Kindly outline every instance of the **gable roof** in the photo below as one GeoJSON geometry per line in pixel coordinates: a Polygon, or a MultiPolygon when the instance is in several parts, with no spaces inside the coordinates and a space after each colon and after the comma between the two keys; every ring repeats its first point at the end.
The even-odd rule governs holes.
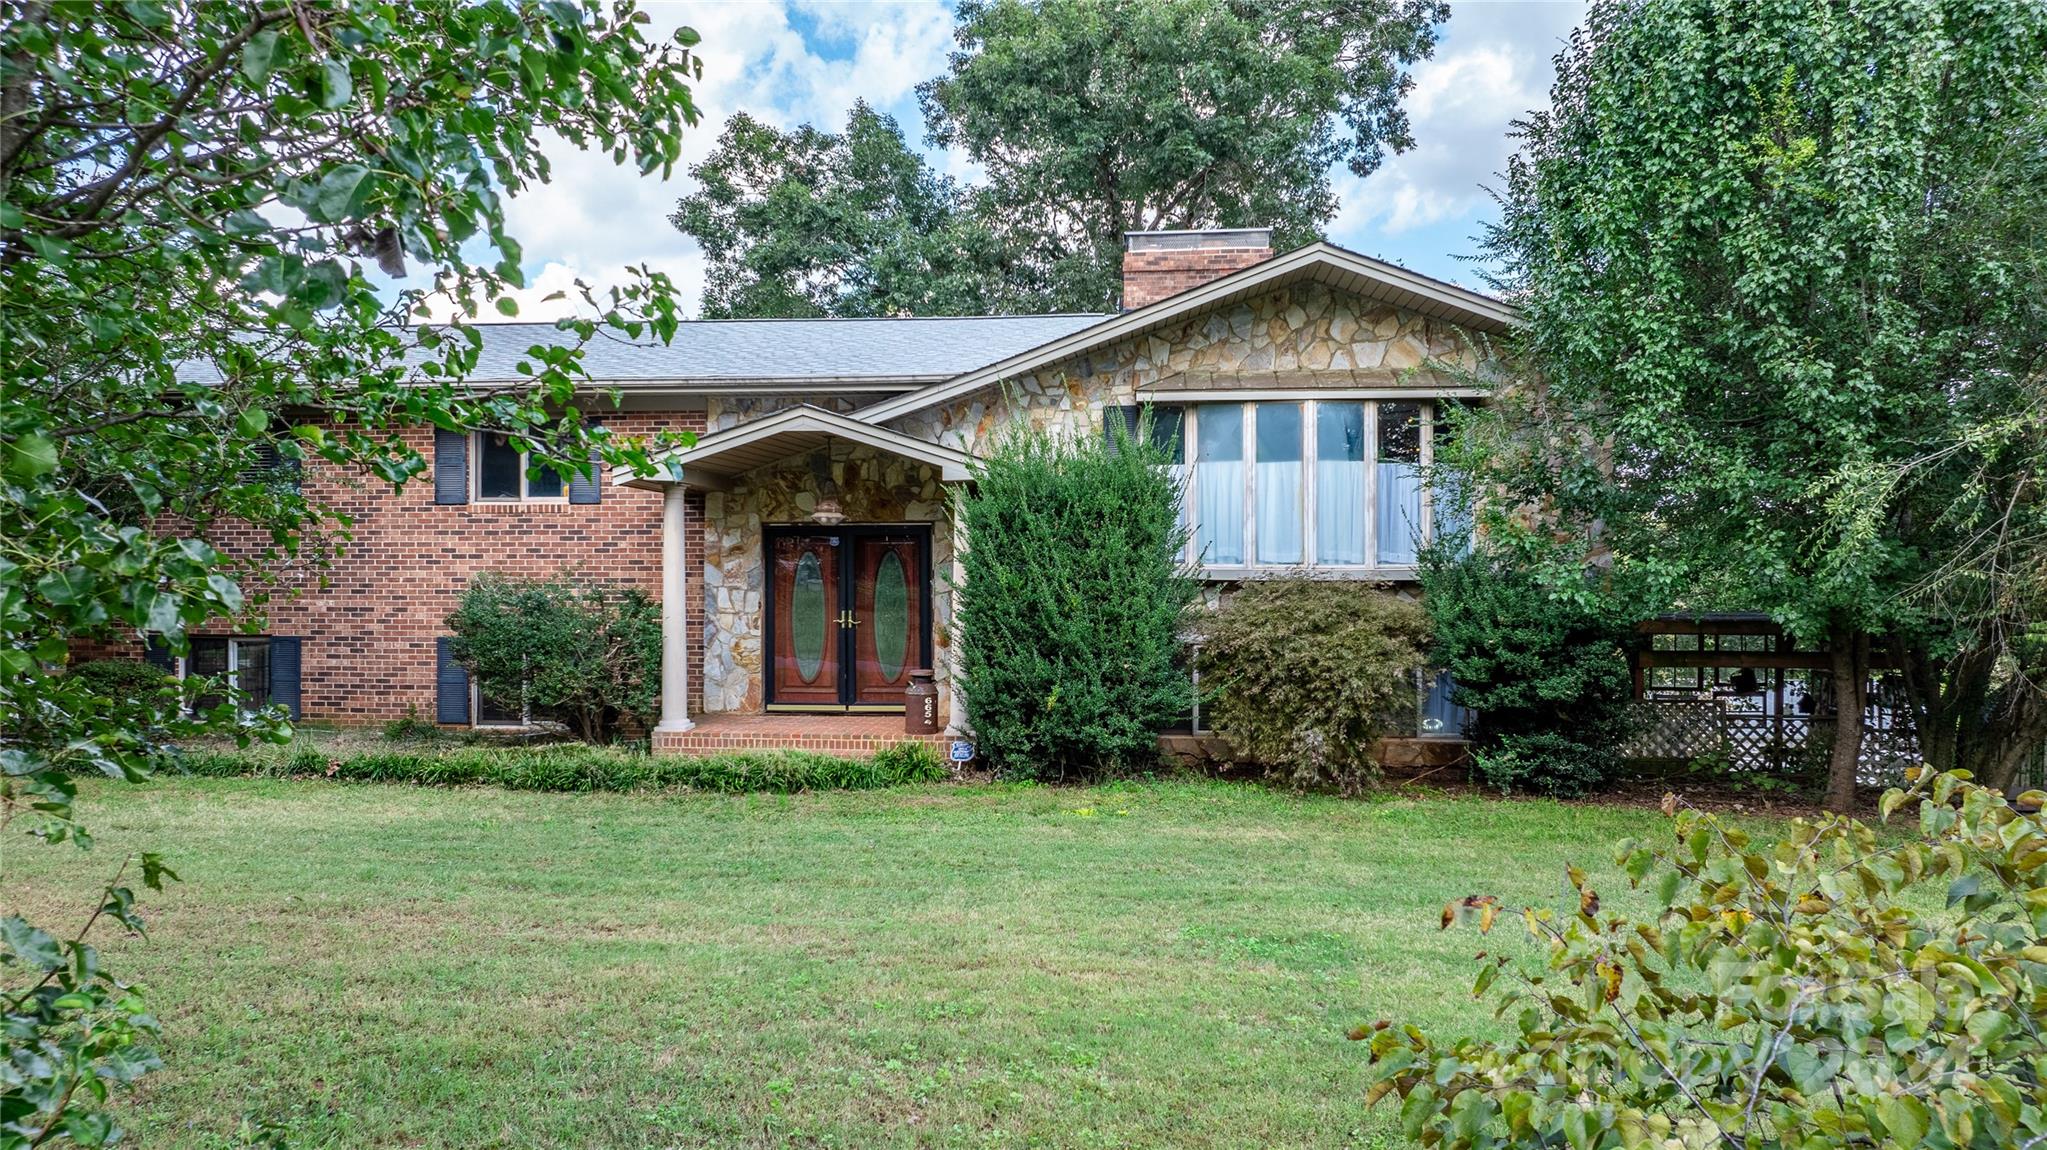
{"type": "Polygon", "coordinates": [[[669,484],[723,490],[738,474],[823,447],[836,437],[937,467],[943,481],[967,480],[970,457],[963,452],[805,403],[731,428],[703,436],[695,445],[659,456],[655,461],[666,473],[647,477],[623,473],[613,479],[614,485],[657,489],[669,484]]]}
{"type": "Polygon", "coordinates": [[[855,412],[857,419],[879,424],[974,392],[1017,375],[1116,341],[1132,338],[1195,313],[1215,309],[1293,282],[1318,282],[1361,296],[1486,333],[1503,333],[1520,322],[1519,312],[1507,302],[1324,242],[1303,247],[1137,309],[1099,321],[927,387],[876,402],[855,412]]]}

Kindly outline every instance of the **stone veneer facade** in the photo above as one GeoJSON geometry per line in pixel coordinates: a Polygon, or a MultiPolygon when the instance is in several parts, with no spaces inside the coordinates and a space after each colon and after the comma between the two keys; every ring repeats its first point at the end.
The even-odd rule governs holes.
{"type": "Polygon", "coordinates": [[[713,713],[759,711],[764,703],[764,606],[768,591],[763,528],[779,524],[804,525],[816,507],[820,471],[828,462],[847,524],[929,524],[932,528],[932,647],[943,715],[950,696],[950,598],[946,581],[952,557],[952,529],[946,494],[933,467],[867,448],[851,446],[817,452],[747,473],[726,492],[707,492],[702,513],[705,534],[703,663],[704,675],[703,710],[713,713]]]}
{"type": "MultiPolygon", "coordinates": [[[[1090,432],[1100,425],[1103,407],[1139,403],[1138,390],[1182,371],[1219,373],[1370,372],[1383,379],[1431,364],[1487,375],[1493,370],[1482,341],[1456,325],[1312,283],[1281,288],[1048,366],[975,395],[926,408],[891,421],[891,428],[970,453],[979,453],[999,427],[1015,419],[1070,432],[1090,432]]],[[[1417,378],[1416,393],[1425,396],[1438,383],[1432,373],[1425,388],[1417,378]]]]}

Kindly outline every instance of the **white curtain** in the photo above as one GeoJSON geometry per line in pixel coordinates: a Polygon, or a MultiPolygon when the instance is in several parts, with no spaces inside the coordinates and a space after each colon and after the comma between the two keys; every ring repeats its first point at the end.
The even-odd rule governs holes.
{"type": "Polygon", "coordinates": [[[1302,464],[1299,459],[1269,462],[1262,459],[1257,463],[1257,554],[1260,563],[1299,563],[1303,561],[1302,464]]]}
{"type": "Polygon", "coordinates": [[[1246,475],[1244,463],[1242,409],[1232,404],[1201,407],[1198,413],[1195,473],[1195,544],[1199,562],[1214,565],[1240,565],[1246,560],[1243,542],[1246,475]]]}
{"type": "Polygon", "coordinates": [[[1368,560],[1365,553],[1366,501],[1366,465],[1364,461],[1364,424],[1362,404],[1324,401],[1317,405],[1316,430],[1318,448],[1315,475],[1317,512],[1316,561],[1325,564],[1363,565],[1368,560]]]}
{"type": "Polygon", "coordinates": [[[1259,563],[1292,564],[1304,562],[1303,431],[1303,409],[1300,403],[1272,403],[1256,404],[1257,556],[1259,563]]]}
{"type": "Polygon", "coordinates": [[[1409,565],[1418,561],[1416,546],[1421,527],[1421,469],[1418,464],[1405,462],[1383,462],[1378,465],[1378,559],[1381,564],[1409,565]]]}
{"type": "Polygon", "coordinates": [[[1365,563],[1366,479],[1365,465],[1362,461],[1321,459],[1316,466],[1317,522],[1317,560],[1322,563],[1360,565],[1365,563]]]}

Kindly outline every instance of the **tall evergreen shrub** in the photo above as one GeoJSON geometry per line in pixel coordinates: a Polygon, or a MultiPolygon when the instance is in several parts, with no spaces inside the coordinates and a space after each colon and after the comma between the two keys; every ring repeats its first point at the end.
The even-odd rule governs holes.
{"type": "Polygon", "coordinates": [[[1127,436],[1118,427],[1111,438],[1069,438],[1030,428],[1007,432],[977,469],[975,485],[961,500],[966,539],[963,583],[955,587],[962,651],[962,686],[981,751],[996,771],[1010,777],[1061,780],[1144,766],[1156,756],[1156,732],[1189,709],[1190,683],[1178,664],[1180,631],[1198,588],[1180,559],[1186,534],[1179,517],[1180,485],[1147,435],[1127,436]]]}
{"type": "Polygon", "coordinates": [[[1633,619],[1615,597],[1587,586],[1559,588],[1542,581],[1535,564],[1450,539],[1425,551],[1421,568],[1422,598],[1431,618],[1435,661],[1456,681],[1455,701],[1478,712],[1475,724],[1467,728],[1481,773],[1495,787],[1561,796],[1581,795],[1598,787],[1614,770],[1618,746],[1625,736],[1632,686],[1625,651],[1633,619]]]}

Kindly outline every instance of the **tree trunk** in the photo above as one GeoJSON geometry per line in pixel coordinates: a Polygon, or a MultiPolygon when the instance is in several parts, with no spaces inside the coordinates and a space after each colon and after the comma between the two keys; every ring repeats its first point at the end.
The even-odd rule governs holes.
{"type": "Polygon", "coordinates": [[[1828,811],[1844,814],[1852,813],[1855,805],[1856,778],[1863,738],[1863,719],[1867,690],[1868,636],[1861,631],[1841,628],[1830,636],[1835,718],[1827,785],[1824,805],[1828,811]]]}

